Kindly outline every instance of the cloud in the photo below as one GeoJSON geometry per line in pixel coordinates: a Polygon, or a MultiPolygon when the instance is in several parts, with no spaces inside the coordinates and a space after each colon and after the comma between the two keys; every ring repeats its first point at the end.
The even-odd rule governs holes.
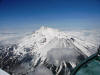
{"type": "Polygon", "coordinates": [[[1,43],[4,44],[8,44],[17,43],[19,39],[23,37],[23,35],[22,34],[12,33],[7,32],[9,33],[7,33],[3,32],[5,33],[0,33],[0,45],[1,43]]]}
{"type": "MultiPolygon", "coordinates": [[[[77,29],[79,30],[74,29],[76,30],[69,29],[71,30],[63,29],[65,30],[60,29],[63,31],[69,36],[72,36],[85,41],[95,44],[96,46],[99,45],[100,45],[100,30],[95,30],[97,29],[91,30],[93,29],[89,30],[85,30],[83,29],[81,30],[77,29]]],[[[32,31],[25,31],[27,32],[24,31],[20,32],[22,31],[17,32],[19,31],[1,31],[0,29],[0,41],[4,41],[10,43],[14,41],[16,40],[16,39],[20,40],[21,37],[27,36],[29,36],[27,35],[32,33],[32,31]],[[12,41],[12,40],[13,40],[13,41],[12,41]]]]}
{"type": "Polygon", "coordinates": [[[45,67],[43,66],[38,66],[35,71],[35,72],[30,73],[30,75],[53,75],[52,72],[53,71],[51,71],[45,67]]]}

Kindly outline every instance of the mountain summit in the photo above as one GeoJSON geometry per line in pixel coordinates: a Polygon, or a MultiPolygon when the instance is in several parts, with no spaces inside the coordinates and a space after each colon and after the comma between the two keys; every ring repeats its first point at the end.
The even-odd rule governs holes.
{"type": "Polygon", "coordinates": [[[72,45],[80,49],[80,51],[82,51],[85,55],[90,56],[92,51],[87,50],[95,45],[92,44],[87,42],[85,42],[75,37],[69,36],[67,36],[67,33],[65,33],[56,29],[51,28],[42,26],[39,30],[35,31],[32,35],[27,36],[20,41],[22,42],[18,45],[18,49],[14,51],[18,52],[16,53],[21,53],[22,51],[22,54],[27,53],[27,49],[26,51],[22,48],[32,48],[32,50],[30,51],[35,52],[35,50],[37,54],[38,52],[41,56],[45,56],[46,54],[45,55],[46,51],[47,51],[52,48],[59,48],[57,47],[64,48],[70,47],[73,48],[71,47],[72,45]],[[45,48],[46,46],[48,50],[45,49],[45,50],[41,48],[45,48]],[[35,48],[37,49],[34,49],[35,48]]]}
{"type": "Polygon", "coordinates": [[[83,41],[75,37],[70,36],[70,34],[68,37],[67,33],[63,32],[59,30],[47,27],[43,27],[43,25],[40,29],[31,34],[32,35],[27,36],[21,40],[16,49],[14,49],[14,53],[15,55],[18,59],[19,65],[18,64],[16,68],[13,68],[13,72],[17,75],[23,74],[28,75],[34,74],[39,75],[40,72],[40,75],[42,71],[43,75],[48,75],[43,73],[45,73],[43,69],[41,68],[45,68],[46,71],[51,73],[52,74],[63,75],[70,74],[70,73],[74,67],[86,58],[92,54],[96,52],[96,49],[94,45],[90,43],[86,42],[83,41]]]}

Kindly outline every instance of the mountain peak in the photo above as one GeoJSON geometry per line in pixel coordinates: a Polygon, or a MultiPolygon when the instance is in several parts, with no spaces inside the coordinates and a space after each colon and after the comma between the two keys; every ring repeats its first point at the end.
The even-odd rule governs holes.
{"type": "Polygon", "coordinates": [[[19,46],[17,50],[15,50],[19,53],[17,54],[21,53],[24,54],[28,53],[23,49],[28,48],[32,48],[32,50],[30,51],[38,53],[41,55],[42,53],[42,57],[43,56],[47,55],[43,53],[45,53],[51,49],[52,48],[56,48],[57,47],[58,49],[58,45],[60,47],[61,46],[62,47],[66,47],[67,43],[69,46],[75,46],[79,48],[80,50],[84,50],[83,51],[88,57],[90,54],[90,53],[85,47],[85,46],[88,47],[87,43],[83,41],[69,35],[69,36],[64,32],[57,29],[50,28],[48,27],[42,26],[41,28],[36,31],[36,32],[31,35],[27,36],[21,40],[21,43],[17,46],[19,46]],[[47,45],[49,45],[51,45],[49,46],[48,47],[47,50],[44,49],[45,47],[47,47],[47,45]],[[49,50],[49,47],[51,48],[49,50]],[[43,47],[43,50],[40,49],[42,49],[43,47]],[[74,42],[73,40],[74,38],[74,42]],[[35,48],[36,46],[36,50],[35,48]],[[42,51],[44,50],[44,52],[42,51]]]}
{"type": "MultiPolygon", "coordinates": [[[[60,30],[48,27],[42,26],[43,27],[39,27],[41,28],[37,30],[35,34],[42,35],[46,37],[47,38],[51,38],[57,36],[58,38],[58,35],[62,32],[60,30]]],[[[34,34],[33,33],[33,35],[34,35],[34,34]]]]}
{"type": "Polygon", "coordinates": [[[46,31],[49,32],[47,31],[51,32],[49,31],[54,32],[58,32],[60,30],[52,28],[45,26],[41,26],[40,29],[36,30],[39,32],[44,31],[46,31]]]}
{"type": "MultiPolygon", "coordinates": [[[[51,64],[57,67],[57,69],[60,65],[61,66],[58,71],[57,73],[58,75],[61,69],[62,69],[64,63],[65,65],[64,66],[67,67],[65,66],[69,64],[67,64],[65,63],[69,63],[73,69],[77,64],[78,63],[87,57],[88,56],[89,56],[94,53],[95,53],[95,47],[92,47],[94,46],[86,42],[74,37],[75,36],[68,36],[65,32],[61,31],[60,31],[56,29],[51,28],[42,26],[41,28],[36,31],[36,32],[31,35],[27,36],[26,37],[22,39],[17,48],[17,49],[14,50],[14,53],[17,57],[18,55],[18,61],[19,61],[23,62],[24,58],[32,57],[30,58],[32,59],[28,62],[30,63],[24,62],[25,64],[23,65],[29,64],[26,66],[21,65],[21,66],[26,68],[23,69],[28,69],[28,72],[29,72],[31,67],[36,68],[41,65],[45,65],[43,66],[47,67],[51,64]],[[84,58],[81,60],[80,57],[84,58]],[[27,67],[28,65],[30,67],[28,68],[27,67]],[[47,66],[46,64],[47,62],[47,66]]],[[[20,75],[22,72],[21,70],[20,75]]],[[[52,68],[52,66],[49,67],[52,68]]],[[[51,69],[50,70],[51,72],[51,69]]]]}
{"type": "Polygon", "coordinates": [[[41,26],[40,29],[44,29],[42,30],[47,29],[50,27],[45,26],[41,26]]]}

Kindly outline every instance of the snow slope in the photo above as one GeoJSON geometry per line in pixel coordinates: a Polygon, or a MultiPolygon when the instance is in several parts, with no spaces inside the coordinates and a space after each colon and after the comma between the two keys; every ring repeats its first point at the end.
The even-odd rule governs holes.
{"type": "Polygon", "coordinates": [[[0,75],[10,75],[4,71],[0,69],[0,75]]]}

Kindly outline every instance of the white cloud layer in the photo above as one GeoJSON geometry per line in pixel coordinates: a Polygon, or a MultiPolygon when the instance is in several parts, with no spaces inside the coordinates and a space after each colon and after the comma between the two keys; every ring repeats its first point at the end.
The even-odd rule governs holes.
{"type": "MultiPolygon", "coordinates": [[[[95,44],[97,47],[100,43],[100,30],[64,30],[64,32],[66,32],[68,36],[70,35],[78,38],[85,41],[95,44]]],[[[12,34],[14,33],[10,34],[9,33],[3,34],[3,31],[2,34],[0,32],[0,41],[5,41],[7,43],[11,42],[10,43],[12,42],[17,40],[16,39],[20,40],[20,37],[27,36],[26,34],[30,34],[30,32],[25,33],[21,33],[17,34],[17,33],[12,34]],[[12,40],[13,40],[14,41],[12,41],[12,40]]],[[[5,33],[5,32],[4,31],[4,33],[5,33]]],[[[11,32],[10,31],[10,33],[11,33],[11,32]]]]}

